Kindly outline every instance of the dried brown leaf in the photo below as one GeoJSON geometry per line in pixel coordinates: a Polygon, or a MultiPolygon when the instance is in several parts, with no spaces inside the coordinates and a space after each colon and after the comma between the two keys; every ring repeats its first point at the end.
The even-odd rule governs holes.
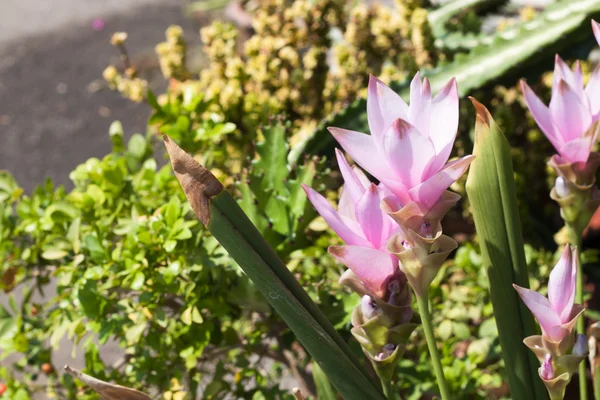
{"type": "Polygon", "coordinates": [[[139,391],[121,386],[105,382],[90,376],[70,367],[67,364],[64,368],[67,373],[80,380],[99,394],[103,400],[152,400],[150,397],[139,391]]]}
{"type": "Polygon", "coordinates": [[[171,161],[174,172],[192,208],[199,219],[204,225],[208,225],[210,218],[209,202],[210,198],[217,195],[223,190],[223,186],[211,172],[196,161],[189,154],[184,151],[166,135],[162,136],[171,161]]]}

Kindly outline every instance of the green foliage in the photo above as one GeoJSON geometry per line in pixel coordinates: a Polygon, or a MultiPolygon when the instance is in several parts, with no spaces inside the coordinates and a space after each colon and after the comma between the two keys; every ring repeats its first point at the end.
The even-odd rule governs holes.
{"type": "Polygon", "coordinates": [[[207,228],[240,265],[261,292],[267,296],[270,303],[303,344],[314,359],[326,372],[339,392],[347,399],[384,399],[377,387],[368,377],[359,362],[354,356],[347,345],[315,305],[290,272],[276,256],[240,209],[235,207],[235,202],[227,192],[222,192],[211,199],[210,222],[207,228]]]}
{"type": "Polygon", "coordinates": [[[290,254],[292,250],[305,248],[310,245],[311,239],[304,234],[309,224],[316,216],[316,212],[308,200],[302,188],[302,184],[312,187],[318,187],[321,176],[327,175],[329,171],[321,160],[308,159],[301,165],[289,165],[287,161],[289,150],[287,139],[291,125],[280,123],[265,126],[260,132],[262,139],[256,146],[257,157],[248,168],[244,170],[236,184],[240,192],[239,202],[241,207],[270,245],[283,255],[290,254]]]}
{"type": "Polygon", "coordinates": [[[330,382],[327,376],[319,366],[316,362],[313,366],[313,378],[315,383],[318,399],[323,400],[336,400],[337,396],[335,391],[330,382]]]}
{"type": "MultiPolygon", "coordinates": [[[[487,272],[483,266],[482,254],[477,245],[466,244],[458,248],[454,257],[440,272],[430,288],[433,305],[433,323],[446,378],[455,399],[498,399],[510,397],[506,383],[507,374],[504,366],[492,304],[490,298],[487,272]]],[[[416,400],[427,396],[435,390],[435,379],[430,363],[424,338],[418,336],[407,350],[405,358],[400,361],[398,378],[404,398],[416,400]]],[[[550,269],[556,257],[550,252],[536,250],[529,246],[525,246],[526,259],[531,276],[533,288],[537,290],[546,285],[550,269]]]]}
{"type": "Polygon", "coordinates": [[[195,85],[185,85],[178,90],[163,97],[167,100],[161,105],[150,90],[147,94],[147,100],[153,111],[147,124],[157,127],[158,132],[168,135],[193,154],[202,153],[205,161],[215,166],[225,164],[230,155],[221,144],[230,137],[238,133],[236,125],[230,122],[224,122],[220,114],[208,111],[212,103],[206,100],[204,94],[198,91],[195,85]]]}
{"type": "MultiPolygon", "coordinates": [[[[262,297],[212,237],[208,236],[193,216],[168,165],[159,169],[151,154],[152,136],[133,135],[125,147],[117,124],[111,128],[115,151],[101,160],[93,158],[76,168],[70,175],[75,187],[69,194],[49,182],[29,196],[24,195],[9,174],[3,173],[0,182],[1,194],[3,198],[0,231],[1,286],[6,292],[17,286],[26,288],[22,309],[0,310],[0,344],[3,354],[19,353],[24,356],[13,367],[31,380],[39,376],[40,365],[51,361],[50,351],[65,336],[80,344],[86,356],[86,370],[99,378],[150,391],[168,392],[181,383],[186,391],[194,392],[199,385],[219,398],[219,393],[243,391],[248,381],[256,382],[254,391],[272,390],[272,375],[280,376],[282,369],[258,369],[250,354],[270,352],[263,341],[265,335],[276,335],[281,344],[291,343],[285,331],[273,331],[278,323],[262,297]],[[95,340],[117,342],[125,352],[123,362],[117,367],[103,365],[95,340]],[[41,304],[30,300],[33,293],[44,290],[52,278],[57,282],[57,295],[41,304]],[[209,382],[201,384],[207,365],[214,365],[219,362],[209,382]],[[238,378],[233,382],[226,377],[232,374],[238,378]]],[[[74,398],[79,389],[69,378],[62,377],[60,389],[63,396],[74,398]]],[[[281,359],[276,357],[275,366],[280,365],[281,359]]],[[[323,276],[315,270],[315,278],[323,276]]]]}

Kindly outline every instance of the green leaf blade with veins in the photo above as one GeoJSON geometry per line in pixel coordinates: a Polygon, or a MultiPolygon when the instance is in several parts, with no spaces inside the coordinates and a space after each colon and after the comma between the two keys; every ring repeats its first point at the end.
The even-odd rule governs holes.
{"type": "Polygon", "coordinates": [[[287,161],[287,156],[289,149],[287,142],[287,132],[289,128],[289,124],[284,124],[279,122],[264,127],[260,132],[264,139],[256,144],[256,152],[259,158],[253,162],[253,168],[262,176],[260,189],[267,190],[273,190],[278,192],[286,190],[285,182],[288,178],[289,172],[287,161]]]}
{"type": "Polygon", "coordinates": [[[315,215],[314,209],[308,206],[307,198],[302,188],[302,183],[313,186],[326,171],[320,173],[317,166],[320,162],[317,158],[307,159],[297,166],[288,164],[289,147],[287,141],[289,135],[290,124],[277,120],[261,129],[262,140],[256,145],[256,152],[251,166],[248,170],[244,170],[236,184],[240,192],[238,203],[269,244],[275,248],[280,254],[287,254],[302,243],[305,229],[315,215]]]}

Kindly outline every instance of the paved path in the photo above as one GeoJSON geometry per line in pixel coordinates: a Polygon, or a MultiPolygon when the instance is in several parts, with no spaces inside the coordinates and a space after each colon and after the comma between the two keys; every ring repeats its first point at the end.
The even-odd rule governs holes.
{"type": "Polygon", "coordinates": [[[145,131],[148,108],[144,105],[136,105],[106,89],[93,93],[89,85],[99,81],[106,65],[117,60],[116,50],[108,43],[112,32],[122,30],[129,32],[128,46],[134,55],[149,60],[153,59],[153,46],[164,38],[164,29],[175,23],[184,25],[186,36],[198,43],[199,39],[196,25],[185,17],[179,0],[20,0],[3,2],[0,23],[0,169],[7,169],[15,175],[19,183],[28,191],[49,176],[61,184],[69,184],[68,173],[77,165],[92,156],[101,157],[111,149],[107,133],[110,124],[114,119],[122,120],[126,134],[145,131]],[[103,18],[106,27],[99,32],[92,29],[91,22],[94,18],[103,18]]]}

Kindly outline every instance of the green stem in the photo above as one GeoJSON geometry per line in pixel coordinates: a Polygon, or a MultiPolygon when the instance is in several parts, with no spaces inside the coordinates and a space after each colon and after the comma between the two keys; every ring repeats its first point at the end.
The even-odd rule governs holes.
{"type": "Polygon", "coordinates": [[[389,379],[381,379],[381,380],[383,391],[385,395],[388,400],[400,400],[400,398],[394,386],[394,383],[389,379]]]}
{"type": "Polygon", "coordinates": [[[600,371],[595,370],[593,366],[592,367],[592,373],[594,388],[594,396],[595,400],[600,400],[600,371]]]}
{"type": "MultiPolygon", "coordinates": [[[[567,224],[569,238],[572,246],[578,247],[577,274],[575,303],[583,305],[583,271],[580,254],[581,252],[581,232],[580,232],[567,224]]],[[[580,400],[587,400],[588,396],[587,385],[587,371],[586,360],[584,359],[579,365],[579,382],[580,400]]],[[[585,322],[583,314],[577,321],[577,333],[585,334],[585,322]]]]}
{"type": "Polygon", "coordinates": [[[433,332],[431,321],[431,315],[429,309],[429,304],[427,296],[417,296],[416,297],[424,331],[432,363],[441,395],[442,400],[450,400],[451,398],[447,383],[444,374],[441,362],[433,332]]]}

